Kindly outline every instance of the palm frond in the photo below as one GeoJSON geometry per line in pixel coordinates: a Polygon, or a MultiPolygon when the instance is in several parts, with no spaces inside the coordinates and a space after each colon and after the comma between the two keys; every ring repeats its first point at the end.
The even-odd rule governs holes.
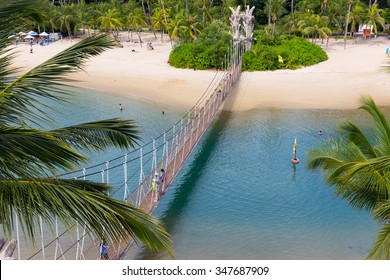
{"type": "Polygon", "coordinates": [[[135,207],[122,201],[110,197],[104,193],[108,187],[103,184],[80,180],[38,179],[17,179],[13,180],[0,180],[0,201],[2,201],[0,215],[0,221],[3,225],[4,231],[8,236],[14,231],[15,227],[14,221],[9,221],[10,217],[18,216],[20,227],[25,235],[34,241],[36,237],[36,229],[39,225],[39,216],[49,225],[53,225],[56,216],[69,230],[72,223],[76,222],[83,224],[87,221],[86,227],[91,230],[94,236],[111,239],[117,241],[129,234],[133,237],[136,242],[142,242],[151,249],[159,251],[166,250],[172,254],[170,237],[158,220],[135,207]]]}
{"type": "Polygon", "coordinates": [[[350,142],[353,142],[362,152],[366,157],[371,158],[377,157],[377,155],[375,151],[366,137],[360,129],[354,124],[350,122],[347,122],[341,125],[341,129],[347,136],[350,142]]]}
{"type": "Polygon", "coordinates": [[[383,113],[376,105],[374,101],[371,97],[362,97],[361,101],[363,105],[360,108],[368,112],[371,116],[374,122],[374,125],[378,142],[377,147],[380,151],[382,155],[386,155],[390,154],[390,128],[388,123],[383,113]]]}
{"type": "Polygon", "coordinates": [[[80,124],[50,131],[53,135],[53,136],[68,144],[77,148],[81,148],[91,150],[101,150],[109,147],[116,146],[123,149],[134,148],[140,138],[138,128],[133,120],[123,120],[115,118],[117,119],[111,119],[80,124]]]}
{"type": "Polygon", "coordinates": [[[380,221],[383,222],[389,222],[390,220],[390,200],[383,200],[378,202],[373,212],[373,215],[375,219],[380,221]]]}
{"type": "Polygon", "coordinates": [[[0,126],[0,178],[28,177],[33,176],[42,176],[60,169],[70,170],[74,164],[78,164],[87,161],[85,157],[73,150],[67,145],[58,139],[52,136],[50,132],[35,129],[0,126]]]}
{"type": "Polygon", "coordinates": [[[389,260],[390,258],[390,224],[388,224],[383,226],[377,236],[377,238],[373,249],[367,257],[367,259],[376,260],[374,259],[381,260],[389,260]]]}
{"type": "Polygon", "coordinates": [[[335,189],[335,194],[341,197],[348,202],[350,206],[360,209],[371,210],[376,206],[378,199],[384,199],[388,197],[388,188],[389,182],[387,178],[384,164],[389,160],[383,159],[373,159],[367,160],[358,147],[353,143],[344,143],[331,139],[326,142],[309,151],[308,156],[308,168],[312,170],[315,169],[320,169],[324,172],[326,179],[326,183],[335,189]],[[381,162],[383,169],[377,169],[381,162]]]}
{"type": "Polygon", "coordinates": [[[32,8],[36,7],[37,3],[37,1],[25,0],[0,0],[0,7],[1,5],[0,14],[0,18],[5,20],[6,19],[14,17],[15,15],[19,15],[22,13],[27,14],[26,10],[32,9],[32,8]]]}
{"type": "Polygon", "coordinates": [[[40,112],[43,116],[48,116],[40,106],[43,106],[41,102],[43,98],[53,99],[59,101],[67,95],[64,89],[65,83],[71,81],[65,75],[82,69],[83,63],[90,58],[99,54],[105,50],[111,48],[117,44],[115,40],[110,36],[106,34],[97,35],[89,37],[77,43],[34,68],[4,87],[0,94],[0,108],[8,107],[7,114],[0,115],[0,121],[4,121],[14,122],[17,117],[27,117],[30,119],[37,115],[36,111],[40,112]]]}

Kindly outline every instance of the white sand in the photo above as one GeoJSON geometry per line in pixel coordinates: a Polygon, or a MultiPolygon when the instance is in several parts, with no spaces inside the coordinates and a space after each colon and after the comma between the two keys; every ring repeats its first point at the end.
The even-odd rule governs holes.
{"type": "MultiPolygon", "coordinates": [[[[260,72],[247,72],[243,73],[237,86],[231,97],[227,100],[225,108],[235,111],[242,111],[262,107],[297,108],[342,109],[357,108],[360,95],[371,95],[379,105],[390,106],[390,74],[381,70],[381,66],[387,63],[386,48],[390,43],[388,39],[378,38],[371,41],[359,39],[354,43],[349,40],[345,51],[342,40],[335,41],[331,39],[328,47],[321,45],[328,54],[329,60],[317,65],[296,70],[284,70],[260,72]]],[[[139,44],[132,42],[123,42],[124,48],[117,48],[108,51],[88,62],[84,72],[74,75],[79,81],[78,86],[102,90],[112,94],[126,95],[135,98],[190,108],[203,93],[215,75],[215,71],[200,71],[176,69],[167,64],[169,54],[172,48],[167,36],[162,44],[159,34],[156,39],[150,34],[144,34],[143,39],[144,43],[141,48],[139,44]],[[154,50],[149,52],[146,47],[146,42],[153,42],[154,50]]],[[[20,55],[15,60],[15,65],[29,69],[74,43],[69,41],[65,40],[43,47],[34,45],[34,54],[29,54],[29,45],[20,45],[16,48],[20,55]]],[[[126,32],[122,36],[122,42],[127,39],[126,32]]]]}

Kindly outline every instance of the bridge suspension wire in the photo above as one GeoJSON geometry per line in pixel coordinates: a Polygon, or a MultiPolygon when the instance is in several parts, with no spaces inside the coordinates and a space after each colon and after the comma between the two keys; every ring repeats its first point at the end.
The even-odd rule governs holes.
{"type": "MultiPolygon", "coordinates": [[[[77,180],[88,180],[116,186],[110,196],[123,197],[127,201],[150,214],[157,205],[159,200],[173,181],[183,166],[189,156],[198,143],[222,105],[241,73],[243,49],[242,44],[236,42],[228,51],[221,63],[221,70],[217,70],[211,82],[193,107],[175,124],[149,142],[133,150],[112,159],[87,167],[55,176],[59,178],[73,178],[77,180]],[[152,187],[155,174],[159,174],[162,168],[165,172],[165,181],[161,182],[157,191],[152,187]],[[146,170],[151,172],[145,174],[146,170]]],[[[58,226],[56,226],[56,238],[44,246],[28,259],[32,259],[40,253],[45,257],[45,250],[55,242],[55,259],[69,259],[73,253],[73,259],[97,259],[98,244],[85,223],[81,235],[77,224],[75,224],[76,230],[76,235],[75,239],[70,238],[65,249],[60,244],[60,237],[64,237],[66,229],[62,234],[58,234],[58,226]]],[[[122,258],[134,242],[130,237],[117,243],[110,244],[110,259],[122,258]]]]}

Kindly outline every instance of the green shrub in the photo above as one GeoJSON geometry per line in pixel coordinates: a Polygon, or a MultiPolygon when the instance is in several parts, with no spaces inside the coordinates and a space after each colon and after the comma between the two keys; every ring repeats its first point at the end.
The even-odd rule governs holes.
{"type": "MultiPolygon", "coordinates": [[[[317,64],[328,59],[327,54],[318,46],[304,39],[293,36],[280,36],[277,38],[272,38],[272,45],[265,46],[258,43],[248,52],[244,54],[243,61],[243,70],[250,71],[277,70],[275,69],[296,69],[305,66],[317,64]],[[280,57],[284,62],[279,61],[280,57]]],[[[261,41],[265,41],[263,36],[262,38],[256,37],[261,41]]]]}
{"type": "Polygon", "coordinates": [[[175,67],[180,68],[193,68],[194,62],[195,64],[195,59],[193,51],[193,48],[191,43],[185,43],[174,49],[171,53],[169,57],[170,64],[175,67]]]}
{"type": "Polygon", "coordinates": [[[172,51],[169,57],[170,62],[172,66],[180,68],[211,69],[209,68],[220,68],[229,47],[232,39],[227,26],[220,22],[216,21],[205,28],[203,32],[199,36],[193,43],[186,43],[179,46],[172,51]]]}
{"type": "MultiPolygon", "coordinates": [[[[296,69],[305,66],[317,64],[328,59],[327,54],[323,51],[321,47],[311,43],[305,39],[291,35],[271,36],[259,31],[255,33],[255,43],[250,51],[244,54],[243,61],[243,70],[250,71],[260,71],[282,69],[296,69]]],[[[220,68],[231,42],[231,37],[225,25],[217,22],[210,25],[200,34],[199,38],[192,43],[184,43],[173,50],[170,55],[169,59],[172,66],[180,68],[208,69],[213,68],[220,68]]]]}

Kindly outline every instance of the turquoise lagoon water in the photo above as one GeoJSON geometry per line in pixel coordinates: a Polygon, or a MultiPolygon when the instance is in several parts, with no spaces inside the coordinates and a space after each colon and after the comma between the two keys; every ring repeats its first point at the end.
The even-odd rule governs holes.
{"type": "MultiPolygon", "coordinates": [[[[320,140],[333,135],[337,124],[347,119],[353,119],[368,126],[367,117],[357,110],[347,111],[260,109],[247,112],[233,113],[224,111],[216,118],[175,181],[161,201],[154,214],[164,222],[173,239],[176,259],[364,259],[372,247],[379,225],[366,213],[352,209],[342,200],[334,196],[333,190],[325,185],[323,176],[318,172],[311,172],[306,169],[306,152],[320,140]],[[297,136],[299,164],[294,166],[290,163],[294,138],[297,136]],[[325,131],[322,136],[317,135],[319,130],[325,131]]],[[[143,132],[143,140],[147,142],[179,120],[186,111],[155,103],[146,103],[100,93],[82,90],[72,100],[72,106],[64,105],[61,109],[65,114],[56,116],[61,125],[114,117],[123,117],[137,120],[143,132]],[[123,112],[119,111],[118,103],[123,105],[123,112]],[[165,116],[160,115],[162,110],[166,112],[165,116]]],[[[128,256],[143,259],[170,259],[167,255],[141,250],[128,256]]],[[[103,161],[123,153],[113,149],[107,153],[92,157],[93,161],[103,161]]]]}

